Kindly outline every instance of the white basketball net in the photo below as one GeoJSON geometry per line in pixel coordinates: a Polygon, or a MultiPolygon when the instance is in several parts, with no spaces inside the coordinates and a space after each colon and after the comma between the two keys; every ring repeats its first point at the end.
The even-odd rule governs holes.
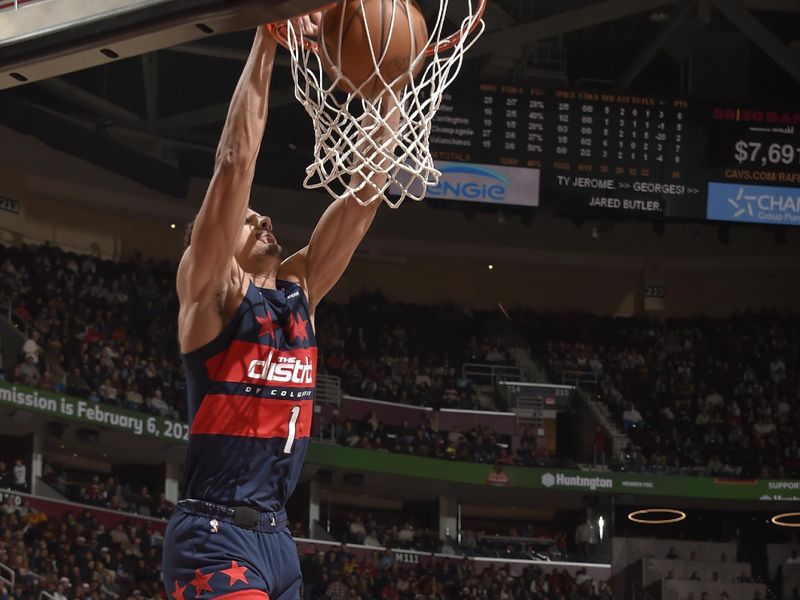
{"type": "MultiPolygon", "coordinates": [[[[325,188],[335,199],[352,194],[363,206],[382,199],[395,209],[408,197],[416,201],[423,200],[428,187],[437,185],[441,173],[435,169],[429,146],[432,119],[439,108],[444,91],[455,79],[462,65],[464,53],[475,43],[485,26],[477,9],[478,0],[452,0],[452,4],[465,3],[467,12],[459,28],[460,38],[450,49],[440,49],[449,34],[444,31],[451,0],[440,0],[439,14],[433,27],[430,23],[428,46],[434,53],[425,60],[423,71],[415,78],[410,74],[419,61],[414,61],[402,78],[386,82],[379,68],[384,57],[375,54],[381,50],[379,44],[372,43],[371,55],[375,76],[364,81],[360,88],[339,71],[333,81],[325,74],[320,57],[305,41],[302,34],[287,23],[287,38],[297,99],[302,103],[312,120],[315,134],[314,160],[307,168],[303,186],[308,189],[325,188]],[[393,81],[412,81],[402,90],[392,89],[393,81]],[[371,99],[366,100],[357,92],[368,86],[371,99]],[[349,95],[336,88],[345,81],[345,89],[357,89],[349,95]]],[[[394,27],[412,27],[412,19],[406,18],[411,9],[411,0],[392,0],[393,6],[389,37],[394,27]]],[[[363,0],[357,0],[363,4],[359,17],[365,22],[363,0]]],[[[340,36],[345,28],[339,26],[340,36]]]]}

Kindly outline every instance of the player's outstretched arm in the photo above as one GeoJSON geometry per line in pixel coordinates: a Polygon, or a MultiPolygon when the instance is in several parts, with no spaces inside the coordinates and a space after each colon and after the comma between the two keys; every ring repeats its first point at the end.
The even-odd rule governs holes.
{"type": "Polygon", "coordinates": [[[191,242],[179,265],[177,284],[181,305],[180,325],[188,325],[180,328],[181,347],[196,347],[210,340],[218,333],[222,317],[218,307],[220,298],[224,296],[228,285],[242,275],[233,258],[237,240],[241,233],[249,200],[256,162],[266,123],[269,87],[276,48],[276,41],[259,28],[252,49],[234,93],[217,150],[213,176],[204,200],[193,226],[191,242]],[[192,317],[197,309],[202,313],[200,320],[192,317]],[[216,314],[220,322],[215,321],[216,314]]]}
{"type": "MultiPolygon", "coordinates": [[[[332,289],[346,269],[355,251],[369,229],[382,202],[378,199],[365,207],[356,200],[367,201],[386,183],[386,174],[374,175],[365,183],[361,174],[355,174],[350,183],[351,188],[358,188],[365,184],[358,192],[337,199],[326,209],[314,230],[307,246],[284,261],[279,272],[279,278],[296,279],[306,291],[312,316],[321,299],[332,289]]],[[[384,127],[371,133],[372,139],[368,143],[383,145],[389,154],[394,148],[393,139],[388,130],[396,129],[400,112],[388,101],[385,109],[389,114],[384,127]]]]}

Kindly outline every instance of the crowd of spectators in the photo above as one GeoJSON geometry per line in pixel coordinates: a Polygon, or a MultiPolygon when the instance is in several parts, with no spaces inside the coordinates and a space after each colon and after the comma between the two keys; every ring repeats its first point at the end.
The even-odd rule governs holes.
{"type": "Polygon", "coordinates": [[[536,566],[525,567],[520,574],[512,575],[507,567],[498,568],[493,565],[483,567],[465,559],[436,559],[426,564],[409,565],[400,563],[392,551],[377,551],[369,558],[356,559],[344,546],[322,553],[313,548],[301,557],[305,587],[305,600],[317,599],[328,600],[479,600],[542,600],[555,598],[561,600],[611,600],[611,591],[606,581],[594,582],[584,568],[573,577],[564,570],[554,568],[548,573],[536,566]]]}
{"type": "Polygon", "coordinates": [[[45,462],[43,469],[43,480],[67,498],[76,502],[93,506],[137,514],[142,516],[166,519],[173,513],[174,505],[166,499],[165,495],[162,491],[157,497],[153,495],[147,486],[130,480],[122,480],[112,475],[106,476],[95,474],[83,474],[71,471],[60,465],[45,462]]]}
{"type": "Polygon", "coordinates": [[[378,519],[372,514],[350,513],[345,521],[332,523],[333,528],[331,532],[337,539],[346,543],[359,544],[377,548],[390,548],[409,549],[428,552],[441,552],[442,548],[439,538],[438,531],[416,527],[411,519],[404,520],[400,523],[385,519],[378,519]]]}
{"type": "MultiPolygon", "coordinates": [[[[512,319],[530,345],[532,357],[544,367],[551,381],[561,382],[564,371],[580,371],[596,378],[596,392],[633,441],[617,462],[624,468],[731,476],[790,477],[800,475],[800,443],[794,434],[800,427],[800,379],[792,366],[800,356],[800,316],[783,314],[744,314],[724,319],[648,319],[544,314],[516,311],[512,319]]],[[[46,244],[38,247],[0,247],[0,301],[33,326],[16,368],[6,375],[26,384],[167,417],[185,418],[185,374],[177,351],[175,327],[174,265],[135,258],[118,262],[71,254],[46,244]]],[[[486,398],[460,370],[468,362],[509,364],[508,343],[502,343],[492,314],[447,304],[424,306],[393,303],[377,292],[363,293],[342,304],[324,302],[319,309],[320,370],[341,377],[344,392],[375,399],[439,407],[486,408],[486,398]]],[[[512,452],[499,446],[485,453],[486,432],[465,433],[466,444],[450,444],[447,436],[427,435],[411,444],[401,443],[405,436],[359,431],[360,425],[341,422],[347,444],[434,455],[512,464],[540,464],[535,445],[512,452]]],[[[488,399],[502,409],[501,397],[488,399]]]]}
{"type": "MultiPolygon", "coordinates": [[[[135,257],[117,262],[72,254],[46,244],[36,247],[0,247],[0,302],[32,326],[30,338],[24,344],[16,369],[6,375],[23,384],[172,418],[185,418],[185,375],[176,344],[177,298],[174,289],[175,265],[135,257]]],[[[362,293],[343,305],[326,301],[318,310],[318,321],[325,324],[320,333],[320,371],[341,377],[345,393],[411,404],[444,407],[479,408],[479,400],[469,381],[461,376],[461,366],[467,362],[507,364],[510,357],[496,338],[482,335],[481,322],[491,331],[482,314],[450,305],[422,306],[391,303],[381,293],[362,293]]]]}
{"type": "MultiPolygon", "coordinates": [[[[100,600],[115,598],[165,598],[161,568],[162,535],[159,530],[146,528],[131,521],[121,521],[109,529],[100,524],[88,510],[78,514],[67,513],[61,518],[49,516],[30,507],[27,503],[17,506],[10,495],[0,508],[0,561],[15,571],[15,588],[11,591],[0,584],[0,599],[33,600],[44,590],[59,600],[70,598],[89,598],[100,600]]],[[[555,568],[547,574],[535,566],[525,568],[521,575],[512,576],[506,568],[484,567],[462,558],[440,559],[411,565],[399,562],[391,550],[377,550],[357,560],[344,545],[326,550],[307,545],[298,551],[304,572],[304,599],[351,600],[461,600],[495,598],[505,600],[610,600],[611,594],[606,582],[594,582],[584,569],[573,577],[555,568]]]]}
{"type": "Polygon", "coordinates": [[[387,425],[380,420],[373,411],[361,420],[345,420],[341,414],[334,413],[322,436],[350,447],[395,452],[435,458],[511,466],[552,466],[553,462],[541,438],[536,437],[530,427],[524,430],[517,447],[513,450],[510,437],[498,434],[489,425],[478,425],[462,432],[457,426],[449,431],[438,431],[429,419],[425,420],[422,426],[415,427],[404,421],[398,426],[387,425]]]}
{"type": "Polygon", "coordinates": [[[12,598],[16,600],[35,600],[41,591],[46,591],[59,600],[86,598],[101,600],[115,598],[164,598],[161,571],[161,546],[163,538],[159,531],[146,529],[129,521],[122,521],[110,530],[98,523],[88,510],[79,515],[67,513],[63,518],[49,517],[24,503],[20,507],[14,504],[13,497],[9,495],[0,512],[0,561],[15,571],[15,589],[7,590],[0,582],[0,598],[12,598]]]}
{"type": "Polygon", "coordinates": [[[625,468],[698,473],[719,476],[796,477],[800,472],[800,444],[795,433],[800,429],[800,383],[797,370],[786,367],[797,364],[800,354],[800,315],[763,312],[742,314],[724,319],[697,318],[664,320],[524,314],[519,318],[551,378],[560,382],[563,372],[580,371],[597,376],[596,392],[633,441],[622,457],[625,468]]]}
{"type": "MultiPolygon", "coordinates": [[[[323,354],[321,365],[325,372],[340,377],[345,392],[358,396],[407,404],[437,407],[473,409],[484,408],[470,380],[462,375],[462,366],[467,363],[511,364],[509,352],[492,332],[491,312],[470,310],[452,304],[432,305],[419,305],[391,302],[380,293],[364,291],[343,304],[325,302],[320,307],[318,320],[321,324],[319,340],[323,354]]],[[[502,399],[496,397],[491,399],[495,404],[502,399]]]]}
{"type": "Polygon", "coordinates": [[[176,331],[177,298],[174,289],[174,266],[166,262],[145,261],[139,255],[125,261],[115,262],[67,253],[55,247],[45,244],[37,247],[0,247],[0,301],[31,327],[30,337],[23,346],[17,368],[6,374],[20,383],[126,408],[174,418],[185,416],[185,375],[177,354],[176,331]]]}
{"type": "Polygon", "coordinates": [[[556,521],[541,523],[528,523],[513,525],[504,525],[501,531],[488,532],[468,527],[462,528],[458,541],[448,536],[445,540],[439,539],[438,531],[417,526],[412,517],[401,518],[397,515],[385,515],[377,516],[371,512],[366,514],[351,512],[344,517],[340,515],[331,519],[331,534],[344,543],[365,545],[379,549],[389,548],[404,549],[454,556],[470,556],[493,557],[506,559],[573,560],[582,560],[588,557],[581,556],[577,546],[570,549],[566,533],[556,521]]]}

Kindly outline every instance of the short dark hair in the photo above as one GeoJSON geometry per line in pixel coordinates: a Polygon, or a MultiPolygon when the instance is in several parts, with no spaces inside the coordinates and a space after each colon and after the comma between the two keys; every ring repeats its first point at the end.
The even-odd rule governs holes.
{"type": "Polygon", "coordinates": [[[196,217],[186,224],[184,235],[184,251],[190,246],[192,237],[193,229],[196,219],[196,217]]]}

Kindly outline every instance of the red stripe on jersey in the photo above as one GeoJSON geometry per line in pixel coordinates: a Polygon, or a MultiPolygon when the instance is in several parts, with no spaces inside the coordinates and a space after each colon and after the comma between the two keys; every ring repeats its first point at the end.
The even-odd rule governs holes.
{"type": "Polygon", "coordinates": [[[313,388],[315,383],[317,348],[313,347],[287,350],[255,343],[233,340],[225,351],[208,359],[205,364],[211,381],[259,384],[293,388],[313,388]]]}
{"type": "Polygon", "coordinates": [[[244,589],[222,595],[215,596],[215,600],[269,600],[269,597],[267,593],[261,590],[251,589],[244,589]]]}
{"type": "Polygon", "coordinates": [[[290,422],[294,422],[294,439],[306,438],[310,436],[313,407],[313,403],[284,400],[273,400],[250,396],[215,394],[211,394],[204,398],[191,426],[191,434],[218,434],[245,437],[270,438],[289,438],[290,422]],[[300,409],[295,418],[293,411],[296,406],[300,409]]]}

